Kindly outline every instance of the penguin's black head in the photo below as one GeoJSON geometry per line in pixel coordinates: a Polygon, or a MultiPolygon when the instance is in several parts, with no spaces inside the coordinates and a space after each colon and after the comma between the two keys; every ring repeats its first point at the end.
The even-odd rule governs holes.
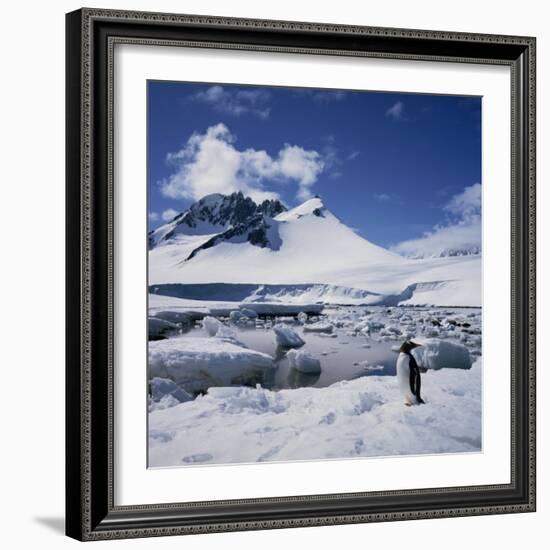
{"type": "Polygon", "coordinates": [[[400,352],[402,352],[408,354],[412,351],[412,349],[422,346],[421,345],[410,340],[407,340],[402,344],[400,348],[400,352]]]}

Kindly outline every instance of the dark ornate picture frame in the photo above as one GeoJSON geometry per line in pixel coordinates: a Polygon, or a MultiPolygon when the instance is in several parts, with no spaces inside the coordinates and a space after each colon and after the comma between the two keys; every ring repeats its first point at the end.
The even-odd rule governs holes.
{"type": "Polygon", "coordinates": [[[83,9],[67,14],[66,59],[67,72],[66,183],[67,202],[66,423],[66,534],[80,540],[91,540],[309,526],[535,511],[535,54],[535,39],[531,37],[489,35],[184,15],[83,9]],[[511,258],[511,480],[510,484],[444,488],[186,503],[182,492],[182,503],[114,506],[113,429],[113,344],[113,184],[113,45],[127,43],[363,57],[505,65],[511,68],[511,157],[512,161],[511,258]]]}

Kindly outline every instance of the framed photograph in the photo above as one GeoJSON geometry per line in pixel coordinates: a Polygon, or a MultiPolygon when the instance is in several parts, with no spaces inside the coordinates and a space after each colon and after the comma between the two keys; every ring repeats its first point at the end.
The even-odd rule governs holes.
{"type": "Polygon", "coordinates": [[[535,38],[183,15],[84,9],[67,14],[67,534],[79,541],[535,511],[535,38]]]}

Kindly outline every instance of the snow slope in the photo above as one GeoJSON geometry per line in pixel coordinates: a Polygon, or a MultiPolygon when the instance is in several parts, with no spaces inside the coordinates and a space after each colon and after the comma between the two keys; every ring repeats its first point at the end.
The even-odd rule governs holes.
{"type": "Polygon", "coordinates": [[[201,251],[188,261],[184,261],[187,250],[183,250],[168,261],[160,246],[150,252],[150,284],[173,282],[262,282],[266,283],[287,282],[319,282],[319,274],[339,271],[343,268],[366,267],[373,264],[404,263],[404,259],[397,255],[373,244],[362,238],[342,223],[324,207],[320,199],[314,198],[294,209],[277,216],[279,235],[282,242],[279,250],[252,246],[247,242],[221,242],[215,246],[201,251]],[[280,280],[282,273],[285,280],[280,280]]]}
{"type": "Polygon", "coordinates": [[[149,415],[149,462],[152,467],[172,466],[192,464],[277,461],[461,452],[477,452],[481,450],[481,358],[469,370],[447,369],[426,372],[422,377],[422,394],[427,404],[420,406],[404,407],[395,377],[371,375],[351,381],[342,381],[325,388],[302,388],[275,392],[260,388],[230,387],[210,388],[207,394],[190,401],[162,410],[154,410],[149,415]]]}

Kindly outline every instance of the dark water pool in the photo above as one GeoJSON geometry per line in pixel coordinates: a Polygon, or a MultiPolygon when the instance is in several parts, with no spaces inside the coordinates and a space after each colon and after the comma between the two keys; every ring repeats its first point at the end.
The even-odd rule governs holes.
{"type": "MultiPolygon", "coordinates": [[[[276,359],[277,368],[270,379],[266,379],[264,374],[258,373],[258,380],[248,380],[247,385],[258,383],[273,390],[310,386],[325,387],[342,380],[349,380],[364,376],[375,375],[395,375],[395,365],[398,354],[391,347],[398,342],[378,342],[363,336],[350,335],[343,331],[336,330],[333,337],[310,332],[304,333],[301,326],[291,326],[307,343],[299,349],[308,352],[321,361],[321,374],[305,374],[290,366],[285,350],[277,346],[273,330],[264,328],[248,329],[235,329],[237,338],[251,349],[269,354],[276,359]]],[[[201,336],[208,337],[203,329],[195,328],[186,334],[194,337],[201,336]]]]}

